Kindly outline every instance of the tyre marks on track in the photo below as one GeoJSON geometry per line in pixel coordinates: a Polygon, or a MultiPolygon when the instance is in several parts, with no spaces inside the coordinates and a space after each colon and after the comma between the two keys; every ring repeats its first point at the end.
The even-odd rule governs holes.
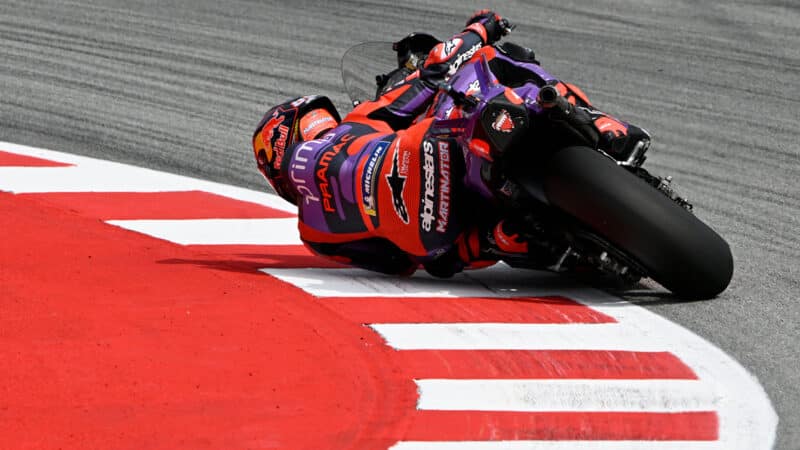
{"type": "Polygon", "coordinates": [[[0,186],[0,190],[43,197],[47,202],[105,220],[108,224],[207,252],[212,255],[265,247],[297,257],[296,263],[264,268],[263,259],[242,263],[312,294],[320,303],[355,324],[362,324],[378,334],[394,352],[398,372],[416,385],[418,401],[392,450],[496,449],[746,449],[771,447],[777,419],[760,385],[730,357],[688,331],[638,307],[592,289],[581,288],[553,275],[518,271],[502,266],[458,275],[450,280],[438,280],[421,274],[405,280],[317,262],[300,247],[292,208],[272,195],[98,160],[0,143],[0,186]]]}

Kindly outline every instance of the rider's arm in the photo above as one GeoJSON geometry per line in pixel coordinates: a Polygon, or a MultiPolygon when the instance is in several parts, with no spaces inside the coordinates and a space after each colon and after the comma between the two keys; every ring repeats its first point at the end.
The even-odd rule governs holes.
{"type": "Polygon", "coordinates": [[[417,117],[427,109],[437,92],[437,84],[445,80],[467,61],[484,45],[494,43],[506,32],[505,21],[496,14],[488,11],[480,11],[468,21],[464,31],[437,45],[431,50],[422,68],[411,75],[373,102],[364,102],[352,112],[365,115],[369,119],[385,122],[395,131],[409,127],[417,117]]]}
{"type": "Polygon", "coordinates": [[[419,75],[422,79],[439,77],[452,75],[484,45],[490,45],[498,41],[508,30],[507,22],[495,13],[488,10],[482,10],[475,13],[467,22],[466,27],[461,33],[454,36],[449,40],[438,44],[430,52],[419,75]]]}

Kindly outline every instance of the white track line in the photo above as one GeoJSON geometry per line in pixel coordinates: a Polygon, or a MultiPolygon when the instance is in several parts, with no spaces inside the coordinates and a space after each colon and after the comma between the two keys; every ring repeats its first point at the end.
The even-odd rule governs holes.
{"type": "Polygon", "coordinates": [[[532,324],[510,323],[392,323],[368,325],[384,338],[389,346],[399,350],[589,350],[610,351],[614,350],[650,352],[665,351],[668,344],[657,340],[649,339],[639,330],[616,323],[604,324],[532,324]]]}
{"type": "Polygon", "coordinates": [[[735,447],[726,447],[718,441],[479,441],[457,442],[413,442],[409,441],[396,443],[390,450],[729,450],[735,447]]]}
{"type": "Polygon", "coordinates": [[[191,190],[193,185],[190,181],[167,176],[153,172],[142,171],[135,177],[125,175],[125,170],[108,166],[98,165],[89,166],[57,167],[0,167],[0,189],[18,193],[82,192],[146,192],[191,190]]]}
{"type": "Polygon", "coordinates": [[[297,228],[297,218],[282,218],[280,219],[203,219],[181,220],[111,220],[106,223],[183,245],[302,245],[297,228]]]}
{"type": "Polygon", "coordinates": [[[721,398],[712,385],[696,380],[590,380],[586,379],[570,380],[547,379],[543,380],[477,380],[424,379],[415,381],[419,389],[418,410],[474,411],[557,412],[671,412],[716,411],[721,398]]]}

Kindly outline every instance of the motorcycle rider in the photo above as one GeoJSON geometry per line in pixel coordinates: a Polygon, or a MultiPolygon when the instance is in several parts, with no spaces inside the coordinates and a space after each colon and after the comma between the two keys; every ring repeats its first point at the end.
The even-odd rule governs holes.
{"type": "MultiPolygon", "coordinates": [[[[298,207],[300,238],[315,253],[349,265],[390,274],[410,275],[421,265],[434,276],[447,277],[468,267],[484,266],[500,260],[529,257],[535,245],[519,233],[513,220],[502,220],[493,212],[495,204],[510,193],[493,180],[468,176],[462,149],[457,140],[433,130],[434,117],[423,117],[444,82],[484,46],[494,44],[511,29],[507,21],[492,11],[480,10],[469,19],[464,30],[447,41],[435,44],[417,70],[401,69],[382,79],[386,84],[377,100],[361,103],[342,120],[331,101],[325,96],[307,96],[291,100],[268,110],[253,135],[253,149],[259,169],[280,196],[298,207]],[[486,199],[474,193],[484,189],[500,200],[486,199]]],[[[577,87],[561,82],[553,84],[570,103],[579,107],[568,121],[561,121],[582,143],[612,151],[650,142],[645,131],[589,108],[589,101],[577,87]]],[[[487,165],[497,155],[485,155],[487,165]]]]}

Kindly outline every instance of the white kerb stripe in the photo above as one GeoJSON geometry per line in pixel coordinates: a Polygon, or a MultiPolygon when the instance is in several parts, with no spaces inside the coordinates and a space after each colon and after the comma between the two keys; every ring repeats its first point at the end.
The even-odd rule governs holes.
{"type": "MultiPolygon", "coordinates": [[[[261,271],[302,289],[308,293],[317,297],[374,297],[378,295],[382,297],[450,297],[469,296],[477,291],[471,283],[454,283],[446,284],[439,280],[432,279],[424,275],[415,274],[413,279],[409,279],[356,269],[316,269],[312,268],[290,269],[266,268],[261,271]]],[[[456,276],[452,279],[461,281],[461,276],[456,276]]]]}
{"type": "MultiPolygon", "coordinates": [[[[521,295],[518,290],[489,289],[483,280],[475,280],[470,273],[462,273],[448,279],[435,278],[420,270],[409,278],[387,275],[353,268],[331,269],[289,269],[267,268],[261,271],[296,286],[317,297],[373,297],[377,295],[384,297],[510,297],[521,295]]],[[[528,271],[526,275],[532,284],[536,285],[537,289],[527,289],[524,295],[570,295],[571,290],[575,290],[574,284],[559,278],[551,273],[528,271]]],[[[490,273],[497,273],[497,270],[508,270],[507,266],[497,264],[499,269],[494,269],[490,273]]],[[[578,288],[582,293],[586,289],[578,288]]]]}
{"type": "Polygon", "coordinates": [[[296,213],[298,209],[274,194],[183,176],[172,174],[134,166],[65,153],[34,148],[0,141],[0,150],[75,165],[71,167],[0,167],[0,191],[8,191],[18,193],[75,192],[154,192],[199,190],[243,201],[259,203],[285,212],[296,213]]]}
{"type": "Polygon", "coordinates": [[[178,191],[192,190],[195,185],[190,179],[178,177],[144,169],[122,168],[115,166],[98,165],[63,167],[39,167],[23,168],[9,167],[0,168],[0,189],[17,193],[78,192],[145,192],[178,191]]]}
{"type": "Polygon", "coordinates": [[[597,350],[601,351],[612,350],[651,352],[668,351],[669,343],[648,338],[645,331],[635,329],[618,323],[602,324],[535,324],[513,323],[422,323],[410,324],[400,323],[398,324],[373,324],[369,326],[382,336],[390,347],[400,350],[597,350]]]}
{"type": "Polygon", "coordinates": [[[476,441],[434,442],[414,441],[398,442],[388,450],[729,450],[724,443],[717,441],[537,441],[476,441]]]}
{"type": "Polygon", "coordinates": [[[419,392],[418,410],[474,411],[555,412],[679,412],[714,411],[719,407],[720,397],[713,385],[697,380],[604,380],[582,379],[488,380],[421,379],[416,381],[419,392]]]}
{"type": "Polygon", "coordinates": [[[106,223],[183,245],[302,245],[297,228],[297,218],[282,218],[280,219],[209,219],[187,220],[111,220],[106,223]]]}

